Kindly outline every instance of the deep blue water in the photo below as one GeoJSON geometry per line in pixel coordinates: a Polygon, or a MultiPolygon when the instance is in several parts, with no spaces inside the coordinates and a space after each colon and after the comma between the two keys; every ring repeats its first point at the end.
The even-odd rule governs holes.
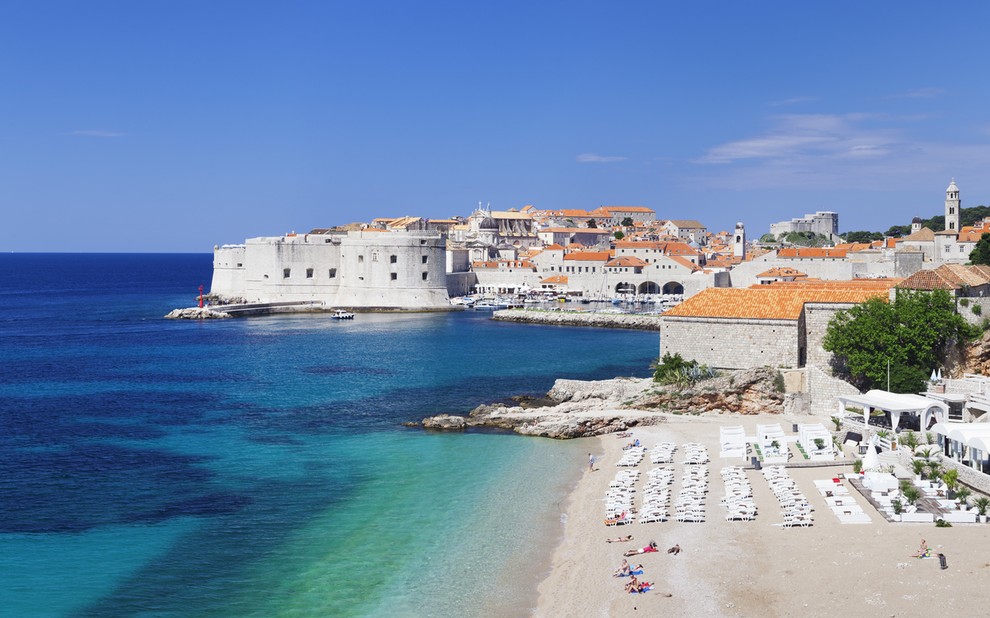
{"type": "Polygon", "coordinates": [[[646,374],[659,343],[656,333],[501,324],[478,312],[439,314],[361,314],[351,323],[310,315],[195,322],[161,319],[170,308],[193,305],[199,284],[210,285],[211,255],[87,254],[7,254],[0,256],[0,573],[5,590],[1,604],[10,615],[384,615],[389,614],[454,615],[465,591],[450,591],[444,578],[456,578],[490,602],[508,589],[527,599],[536,583],[513,578],[514,565],[534,558],[532,536],[552,532],[553,498],[562,496],[582,460],[579,445],[497,434],[427,434],[401,425],[438,412],[464,413],[478,404],[522,393],[544,393],[557,377],[593,378],[646,374]],[[374,585],[368,585],[367,564],[374,564],[374,585]]]}

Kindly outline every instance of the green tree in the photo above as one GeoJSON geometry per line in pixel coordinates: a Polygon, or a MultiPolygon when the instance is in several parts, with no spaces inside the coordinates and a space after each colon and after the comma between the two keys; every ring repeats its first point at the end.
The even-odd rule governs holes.
{"type": "Polygon", "coordinates": [[[889,374],[890,389],[895,392],[916,392],[922,389],[926,378],[932,367],[941,365],[950,348],[973,338],[977,331],[956,313],[952,297],[944,290],[929,292],[898,290],[893,303],[876,298],[837,313],[829,324],[823,343],[825,350],[835,353],[838,370],[861,388],[886,388],[889,374]]]}
{"type": "Polygon", "coordinates": [[[763,234],[759,239],[759,243],[776,243],[777,239],[775,235],[771,233],[763,234]]]}
{"type": "Polygon", "coordinates": [[[868,243],[874,240],[882,240],[884,235],[878,232],[862,231],[851,231],[843,235],[847,243],[868,243]]]}
{"type": "Polygon", "coordinates": [[[614,236],[616,240],[622,240],[624,237],[624,233],[621,231],[614,231],[614,236]]]}
{"type": "Polygon", "coordinates": [[[621,225],[624,227],[632,227],[634,224],[633,219],[630,217],[626,217],[621,221],[621,225]]]}
{"type": "Polygon", "coordinates": [[[596,220],[592,219],[589,219],[587,226],[589,228],[597,228],[598,226],[596,220]]]}
{"type": "Polygon", "coordinates": [[[975,265],[981,264],[986,265],[990,265],[990,233],[983,233],[974,247],[969,258],[971,263],[975,265]]]}

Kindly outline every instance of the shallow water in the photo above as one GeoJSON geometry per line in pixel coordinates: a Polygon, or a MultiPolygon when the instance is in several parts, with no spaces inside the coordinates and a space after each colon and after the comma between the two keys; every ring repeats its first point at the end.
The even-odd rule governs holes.
{"type": "Polygon", "coordinates": [[[179,322],[160,319],[172,307],[191,305],[198,284],[210,282],[210,255],[13,255],[0,255],[0,352],[4,361],[0,385],[0,580],[5,581],[4,612],[31,616],[113,615],[464,615],[466,607],[483,613],[519,614],[535,601],[535,578],[559,529],[559,503],[583,465],[583,445],[491,433],[429,434],[400,425],[437,412],[465,412],[478,403],[522,393],[544,393],[556,377],[598,378],[645,374],[658,345],[656,333],[500,324],[481,313],[366,315],[344,324],[321,316],[286,316],[203,322],[179,322]]]}

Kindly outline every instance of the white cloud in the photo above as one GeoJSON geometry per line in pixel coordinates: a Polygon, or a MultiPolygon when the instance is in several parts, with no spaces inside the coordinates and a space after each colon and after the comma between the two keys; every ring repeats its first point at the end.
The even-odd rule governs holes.
{"type": "Polygon", "coordinates": [[[887,98],[935,98],[940,96],[946,92],[943,88],[926,87],[911,90],[904,92],[891,95],[887,98]]]}
{"type": "Polygon", "coordinates": [[[811,96],[798,96],[776,101],[774,101],[769,103],[770,106],[787,106],[806,102],[810,102],[819,100],[819,97],[811,96]]]}
{"type": "Polygon", "coordinates": [[[72,136],[104,138],[110,138],[121,137],[125,135],[124,133],[101,130],[78,130],[68,133],[72,136]]]}
{"type": "Polygon", "coordinates": [[[580,163],[608,163],[625,161],[627,157],[615,156],[604,156],[592,153],[584,153],[576,156],[576,161],[580,163]]]}
{"type": "Polygon", "coordinates": [[[979,175],[990,165],[990,143],[951,143],[915,137],[921,117],[850,113],[846,114],[784,115],[771,117],[769,129],[761,134],[713,146],[695,161],[698,178],[714,187],[737,190],[787,188],[808,189],[874,189],[879,186],[914,186],[933,177],[959,177],[970,174],[979,175]]]}

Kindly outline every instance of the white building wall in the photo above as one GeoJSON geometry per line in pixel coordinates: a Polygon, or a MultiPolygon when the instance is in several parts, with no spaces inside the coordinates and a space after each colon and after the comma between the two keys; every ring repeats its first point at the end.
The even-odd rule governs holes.
{"type": "Polygon", "coordinates": [[[446,284],[445,238],[440,234],[427,232],[350,232],[345,234],[319,235],[308,234],[292,236],[254,238],[245,242],[242,262],[237,262],[237,252],[220,248],[215,251],[215,264],[221,264],[215,271],[212,291],[226,297],[243,298],[250,302],[318,301],[329,307],[420,309],[449,307],[446,284]],[[230,262],[243,264],[243,273],[229,266],[230,262]]]}

